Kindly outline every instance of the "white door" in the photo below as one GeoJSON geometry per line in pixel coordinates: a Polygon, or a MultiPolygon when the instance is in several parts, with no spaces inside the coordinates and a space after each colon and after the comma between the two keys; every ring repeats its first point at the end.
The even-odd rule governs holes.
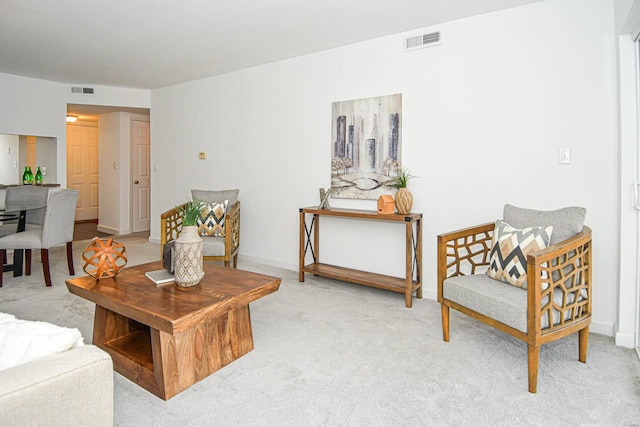
{"type": "Polygon", "coordinates": [[[150,133],[149,122],[138,120],[132,120],[132,127],[131,131],[132,137],[131,169],[132,185],[131,191],[132,197],[132,233],[150,230],[150,147],[150,133]]]}
{"type": "Polygon", "coordinates": [[[68,124],[67,129],[67,188],[79,190],[75,221],[98,219],[99,194],[98,155],[98,130],[97,125],[88,125],[68,124]]]}

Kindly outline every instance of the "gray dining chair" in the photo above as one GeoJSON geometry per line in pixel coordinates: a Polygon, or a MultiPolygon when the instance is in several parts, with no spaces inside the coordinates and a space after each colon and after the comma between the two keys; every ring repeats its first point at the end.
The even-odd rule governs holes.
{"type": "MultiPolygon", "coordinates": [[[[0,238],[0,264],[6,259],[6,250],[17,250],[24,249],[26,254],[25,270],[26,276],[31,274],[31,249],[40,249],[46,286],[51,286],[51,280],[49,262],[49,249],[66,243],[67,261],[70,275],[75,275],[73,262],[72,245],[75,214],[78,197],[78,190],[61,189],[50,193],[44,216],[42,229],[33,229],[18,233],[8,235],[0,238]]],[[[2,275],[0,275],[0,288],[2,285],[2,275]]]]}
{"type": "MultiPolygon", "coordinates": [[[[5,195],[5,212],[19,215],[21,211],[26,211],[25,229],[30,230],[41,229],[44,222],[44,214],[48,198],[49,189],[44,187],[25,185],[7,187],[5,195]]],[[[3,222],[0,226],[0,237],[18,232],[18,220],[3,222]]]]}

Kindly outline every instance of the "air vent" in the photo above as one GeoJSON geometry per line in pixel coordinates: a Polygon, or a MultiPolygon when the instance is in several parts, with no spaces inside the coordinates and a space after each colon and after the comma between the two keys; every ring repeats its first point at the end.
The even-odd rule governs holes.
{"type": "Polygon", "coordinates": [[[438,45],[442,44],[440,31],[430,32],[431,33],[418,34],[405,37],[404,42],[404,50],[409,51],[438,45]]]}
{"type": "Polygon", "coordinates": [[[94,94],[94,88],[84,87],[71,87],[71,93],[76,94],[94,94]]]}

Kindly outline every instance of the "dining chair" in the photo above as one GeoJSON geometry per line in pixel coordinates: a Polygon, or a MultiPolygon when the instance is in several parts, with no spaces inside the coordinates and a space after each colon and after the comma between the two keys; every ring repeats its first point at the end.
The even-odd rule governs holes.
{"type": "MultiPolygon", "coordinates": [[[[32,186],[26,185],[7,187],[5,195],[5,213],[12,213],[18,216],[26,213],[25,222],[22,226],[27,230],[41,229],[44,221],[44,213],[48,198],[49,189],[45,187],[32,186]]],[[[0,227],[0,237],[1,237],[21,231],[17,220],[4,222],[0,227]]]]}
{"type": "MultiPolygon", "coordinates": [[[[40,249],[46,286],[51,287],[51,280],[49,262],[49,249],[66,243],[67,261],[70,275],[75,275],[73,261],[72,246],[75,211],[77,206],[78,190],[62,189],[50,193],[44,216],[42,229],[33,229],[5,236],[0,239],[0,264],[6,259],[6,251],[10,249],[17,250],[22,249],[26,251],[25,273],[30,276],[31,270],[31,249],[40,249]]],[[[0,275],[0,288],[2,285],[2,275],[0,275]]]]}

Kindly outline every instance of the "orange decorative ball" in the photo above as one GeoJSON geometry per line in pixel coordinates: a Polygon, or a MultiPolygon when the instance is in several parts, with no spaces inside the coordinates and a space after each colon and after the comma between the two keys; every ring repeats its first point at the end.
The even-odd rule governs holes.
{"type": "Polygon", "coordinates": [[[83,266],[83,270],[88,274],[98,279],[106,277],[113,277],[118,274],[121,269],[124,268],[127,262],[126,250],[125,246],[111,239],[102,239],[95,237],[89,245],[84,250],[82,254],[83,266]]]}

